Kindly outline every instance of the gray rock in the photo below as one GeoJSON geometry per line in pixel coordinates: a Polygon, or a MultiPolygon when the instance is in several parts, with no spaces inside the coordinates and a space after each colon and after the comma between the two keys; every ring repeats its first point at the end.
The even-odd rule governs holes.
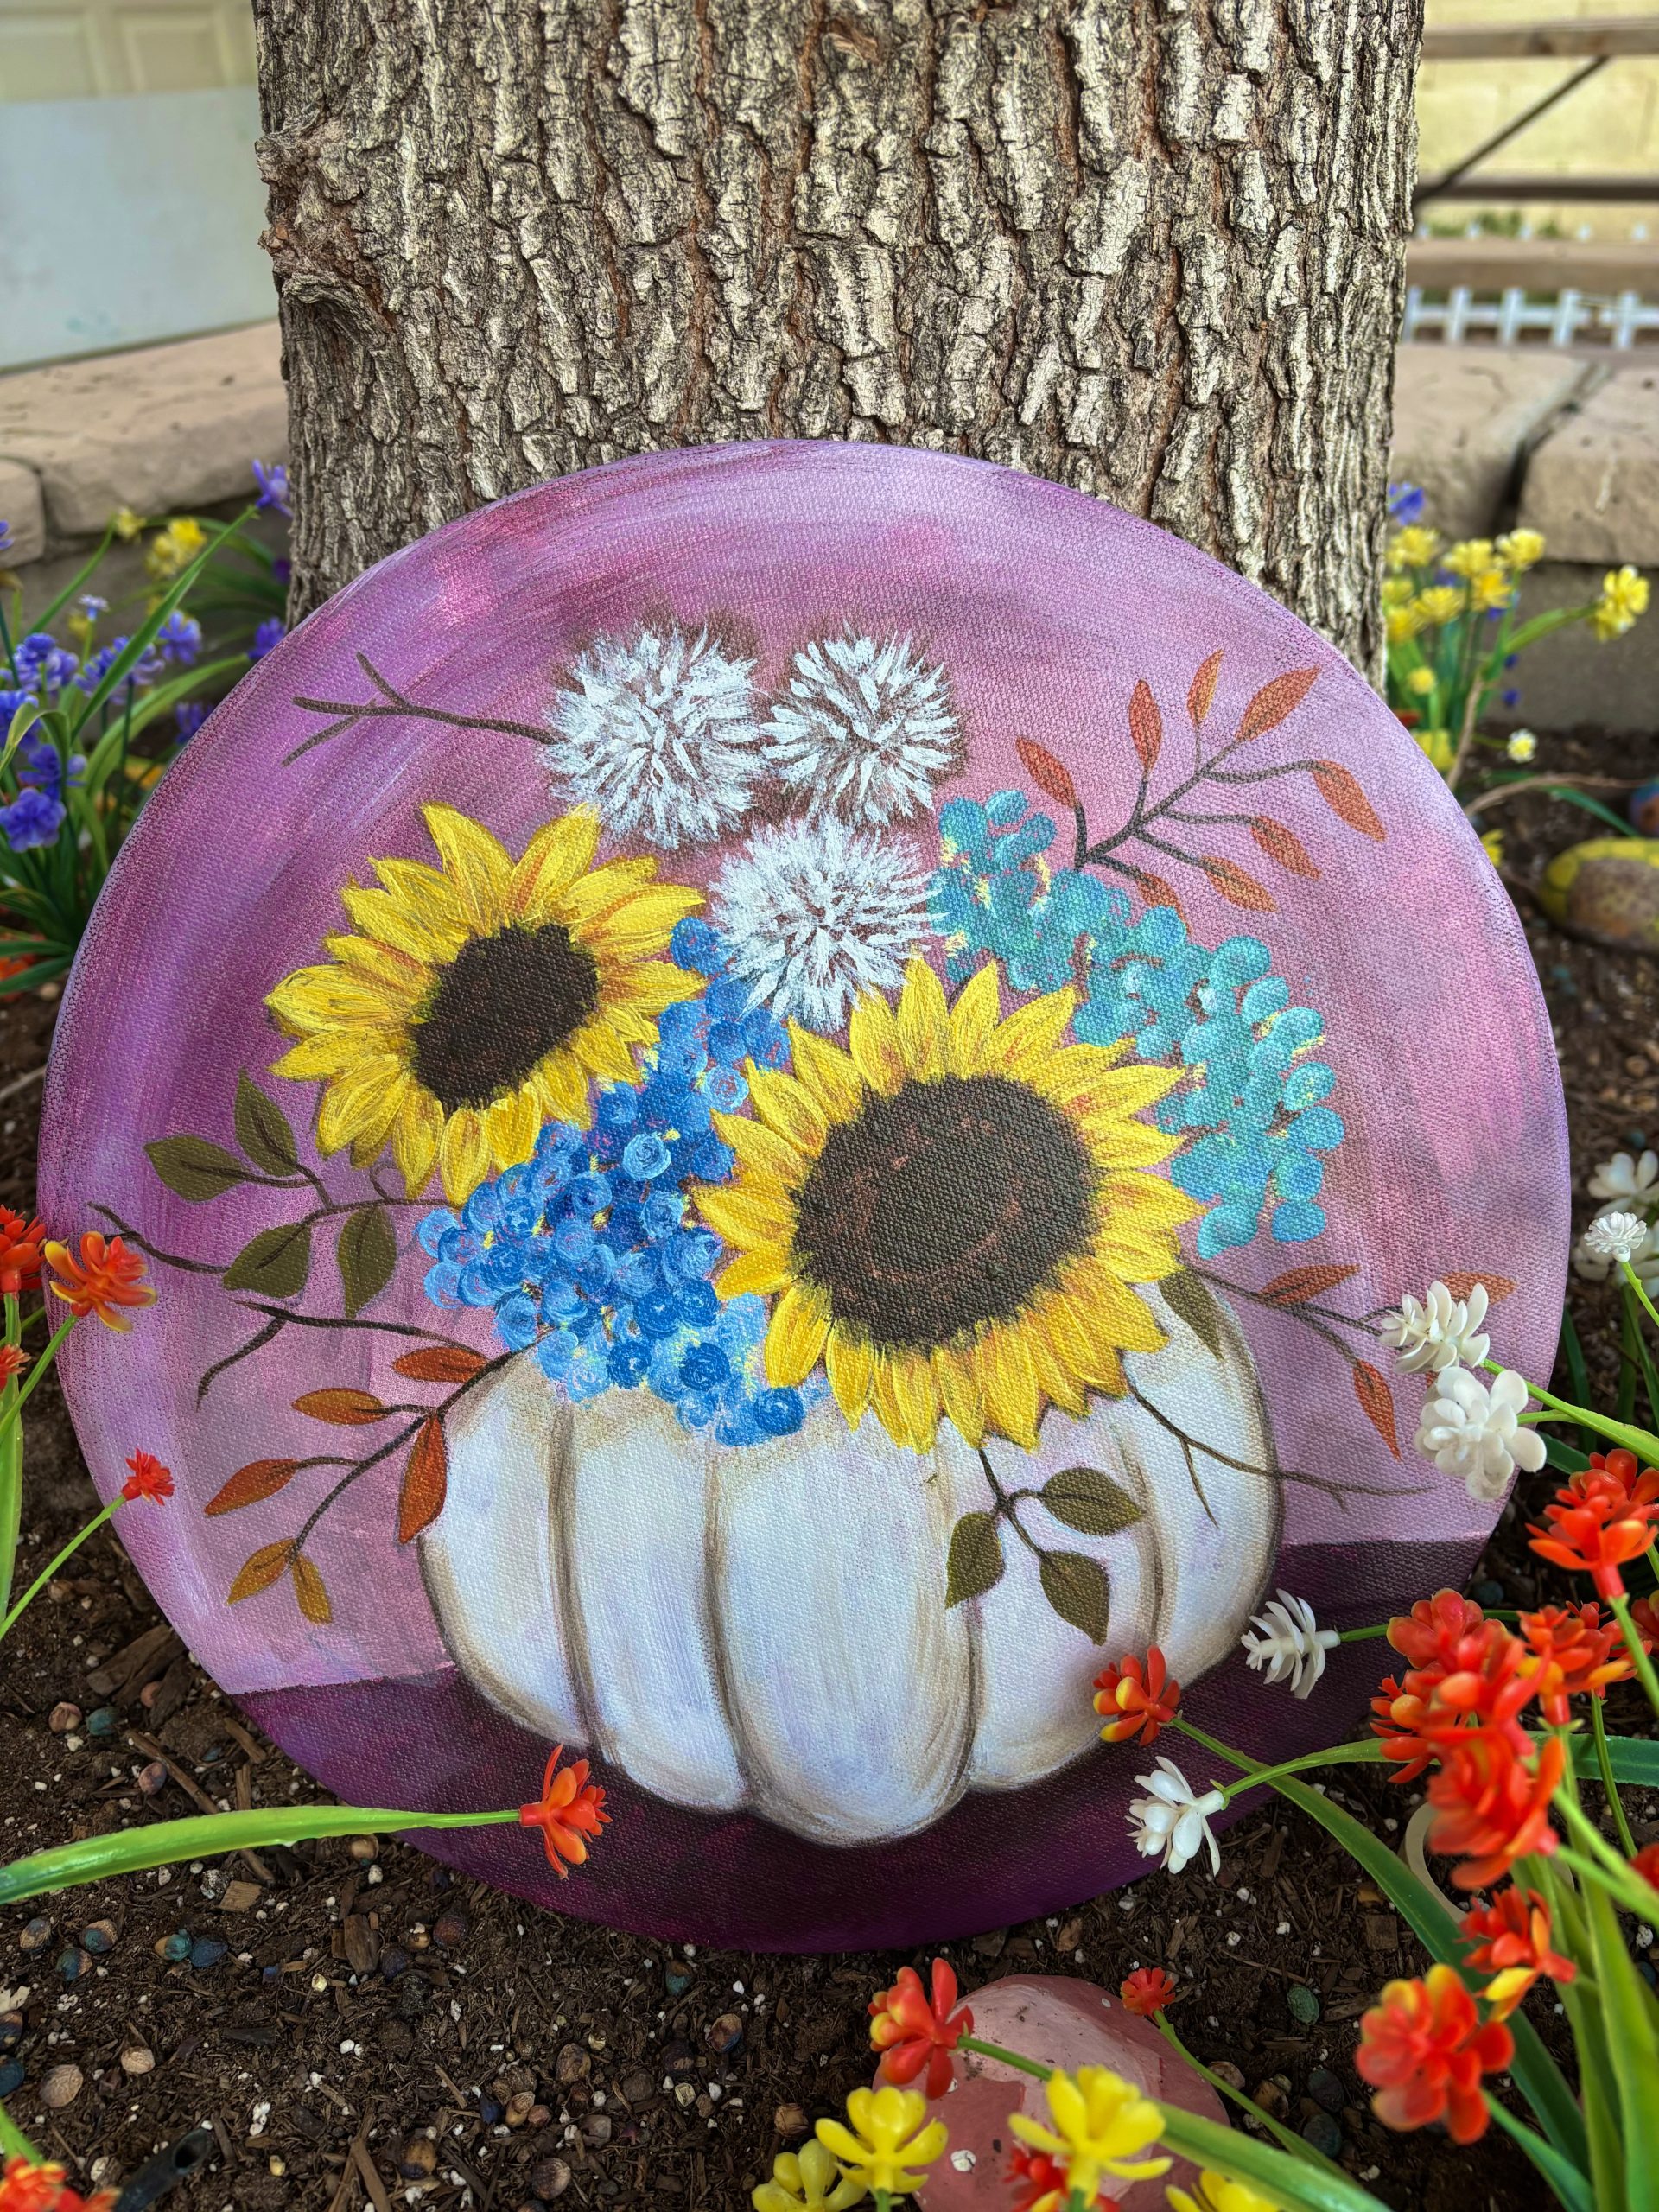
{"type": "Polygon", "coordinates": [[[1629,368],[1611,376],[1554,427],[1534,454],[1528,467],[1519,518],[1522,524],[1544,532],[1552,557],[1569,562],[1645,567],[1659,563],[1659,370],[1629,368]]]}
{"type": "Polygon", "coordinates": [[[1560,353],[1486,346],[1451,347],[1423,342],[1397,348],[1391,477],[1422,486],[1428,496],[1427,519],[1450,537],[1490,536],[1498,525],[1500,509],[1529,447],[1595,373],[1594,366],[1560,353]]]}

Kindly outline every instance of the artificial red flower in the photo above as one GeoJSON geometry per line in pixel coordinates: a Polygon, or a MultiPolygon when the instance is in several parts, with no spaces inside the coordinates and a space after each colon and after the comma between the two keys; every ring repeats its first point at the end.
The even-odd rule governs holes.
{"type": "MultiPolygon", "coordinates": [[[[1008,2184],[1021,2190],[1013,2203],[1012,2212],[1056,2212],[1066,2204],[1069,2194],[1069,2177],[1066,2164],[1046,2152],[1021,2144],[1014,2145],[1006,2178],[1008,2184]]],[[[1097,2197],[1090,2212],[1118,2212],[1116,2200],[1097,2197]]]]}
{"type": "Polygon", "coordinates": [[[1163,1968],[1142,1967],[1133,1971],[1120,1986],[1120,1998],[1126,2010],[1138,2017],[1151,2018],[1162,2011],[1173,2000],[1177,1986],[1173,1977],[1163,1968]]]}
{"type": "Polygon", "coordinates": [[[0,2212],[111,2212],[117,2201],[115,2190],[102,2190],[87,2199],[67,2185],[67,2171],[59,2164],[37,2164],[19,2156],[8,2159],[0,2176],[0,2212]]]}
{"type": "Polygon", "coordinates": [[[1437,1815],[1428,1837],[1431,1850],[1465,1859],[1452,1875],[1457,1887],[1471,1890],[1488,1886],[1509,1873],[1516,1859],[1529,1853],[1553,1854],[1559,1842],[1548,1820],[1549,1806],[1565,1770],[1566,1751],[1562,1739],[1552,1736],[1538,1750],[1535,1764],[1528,1764],[1504,1734],[1478,1727],[1449,1733],[1440,1745],[1440,1769],[1429,1782],[1427,1795],[1437,1815]]]}
{"type": "Polygon", "coordinates": [[[53,1294],[66,1302],[78,1319],[94,1313],[106,1326],[125,1332],[131,1325],[117,1309],[146,1306],[156,1300],[156,1290],[143,1281],[146,1263],[143,1255],[127,1249],[119,1236],[107,1241],[99,1232],[88,1230],[82,1234],[78,1260],[61,1243],[50,1242],[43,1248],[46,1259],[63,1280],[51,1284],[53,1294]]]}
{"type": "Polygon", "coordinates": [[[10,1209],[0,1205],[0,1294],[18,1296],[39,1287],[45,1235],[43,1223],[38,1218],[27,1219],[10,1209]]]}
{"type": "Polygon", "coordinates": [[[1637,1852],[1632,1862],[1635,1872],[1656,1891],[1659,1892],[1659,1842],[1649,1844],[1637,1852]]]}
{"type": "MultiPolygon", "coordinates": [[[[1424,1732],[1431,1734],[1452,1715],[1464,1724],[1493,1730],[1506,1736],[1519,1753],[1529,1752],[1532,1740],[1520,1726],[1518,1715],[1538,1693],[1542,1669],[1529,1646],[1498,1624],[1488,1623],[1478,1662],[1448,1671],[1434,1687],[1424,1732]]],[[[1407,1680],[1414,1688],[1421,1678],[1413,1674],[1407,1680]]]]}
{"type": "Polygon", "coordinates": [[[521,1806],[518,1816],[521,1824],[542,1828],[548,1861],[561,1879],[569,1878],[564,1860],[575,1865],[583,1864],[588,1855],[585,1838],[598,1838],[601,1824],[608,1824],[612,1815],[603,1810],[606,1789],[588,1781],[589,1765],[586,1759],[576,1760],[568,1768],[559,1770],[563,1745],[554,1747],[544,1772],[542,1797],[534,1803],[521,1806]]]}
{"type": "Polygon", "coordinates": [[[1529,1523],[1530,1548],[1542,1557],[1569,1570],[1590,1573],[1599,1595],[1608,1598],[1624,1592],[1621,1565],[1642,1554],[1652,1539],[1654,1521],[1659,1507],[1654,1497],[1635,1495],[1648,1481],[1644,1474],[1633,1490],[1628,1490],[1605,1471],[1585,1470],[1560,1489],[1545,1511],[1546,1529],[1529,1523]]]}
{"type": "Polygon", "coordinates": [[[1100,1732],[1103,1741],[1128,1741],[1138,1735],[1148,1745],[1176,1713],[1181,1695],[1179,1682],[1167,1676],[1165,1660],[1159,1647],[1150,1646],[1144,1661],[1130,1654],[1095,1677],[1094,1711],[1108,1718],[1100,1732]]]}
{"type": "Polygon", "coordinates": [[[1632,1600],[1630,1606],[1632,1623],[1645,1650],[1651,1654],[1659,1645],[1659,1612],[1651,1599],[1644,1597],[1632,1600]]]}
{"type": "Polygon", "coordinates": [[[1497,1624],[1489,1624],[1479,1605],[1448,1588],[1415,1604],[1409,1615],[1393,1618],[1388,1625],[1387,1640],[1414,1671],[1439,1676],[1471,1664],[1478,1664],[1478,1651],[1470,1649],[1469,1638],[1483,1639],[1497,1624]]]}
{"type": "Polygon", "coordinates": [[[1392,1981],[1382,1989],[1378,2004],[1364,2013],[1355,2068],[1378,2092],[1372,2108],[1385,2126],[1408,2131],[1442,2119],[1455,2142],[1470,2144],[1484,2133],[1490,2120],[1479,2085],[1484,2074],[1504,2070],[1513,2056],[1514,2040],[1507,2027],[1494,2020],[1482,2026],[1474,1999],[1452,1967],[1436,1963],[1425,1979],[1392,1981]]]}
{"type": "Polygon", "coordinates": [[[1391,1778],[1400,1783],[1409,1783],[1439,1758],[1438,1736],[1424,1732],[1429,1713],[1429,1700],[1409,1693],[1400,1681],[1391,1676],[1385,1678],[1370,1703],[1376,1717],[1369,1725],[1383,1739],[1382,1754],[1387,1762],[1405,1762],[1391,1778]]]}
{"type": "Polygon", "coordinates": [[[18,1346],[0,1344],[0,1386],[19,1376],[30,1363],[30,1356],[18,1346]]]}
{"type": "Polygon", "coordinates": [[[1522,1642],[1454,1592],[1446,1590],[1414,1609],[1414,1615],[1390,1623],[1390,1641],[1423,1658],[1401,1678],[1387,1677],[1372,1700],[1372,1731],[1384,1738],[1383,1757],[1401,1768],[1394,1779],[1408,1783],[1443,1754],[1443,1739],[1464,1729],[1484,1726],[1504,1734],[1519,1753],[1530,1750],[1530,1741],[1517,1717],[1539,1688],[1539,1664],[1522,1642]]]}
{"type": "Polygon", "coordinates": [[[1635,1453],[1620,1447],[1607,1454],[1592,1454],[1586,1468],[1573,1478],[1573,1485],[1598,1479],[1618,1487],[1630,1501],[1638,1505],[1659,1501],[1659,1470],[1640,1468],[1635,1453]]]}
{"type": "Polygon", "coordinates": [[[1550,1949],[1551,1916],[1548,1905],[1535,1891],[1524,1891],[1511,1883],[1484,1906],[1470,1909],[1463,1921],[1460,1933],[1465,1940],[1474,1940],[1467,1964],[1497,1977],[1482,1993],[1497,2019],[1508,2018],[1536,1980],[1546,1974],[1560,1983],[1573,1980],[1577,1973],[1576,1964],[1550,1949]]]}
{"type": "Polygon", "coordinates": [[[900,2088],[910,2086],[925,2069],[925,2094],[930,2100],[943,2096],[950,2087],[953,2054],[963,2036],[972,2031],[973,2016],[969,2007],[956,2009],[959,1986],[950,1963],[936,1957],[931,1971],[931,1999],[914,1968],[901,1967],[893,1987],[880,1993],[869,2003],[871,2044],[882,2053],[880,2070],[884,2080],[900,2088]]]}
{"type": "Polygon", "coordinates": [[[1631,1661],[1623,1653],[1621,1635],[1616,1622],[1603,1626],[1599,1605],[1593,1600],[1576,1606],[1548,1607],[1520,1615],[1520,1633],[1540,1663],[1538,1687],[1544,1719],[1552,1726],[1567,1726],[1570,1718],[1568,1699],[1585,1694],[1604,1698],[1608,1683],[1629,1678],[1634,1671],[1631,1661]]]}
{"type": "Polygon", "coordinates": [[[121,1496],[129,1502],[142,1497],[161,1502],[175,1494],[175,1484],[170,1471],[149,1452],[139,1450],[129,1458],[126,1464],[130,1472],[122,1489],[121,1496]]]}

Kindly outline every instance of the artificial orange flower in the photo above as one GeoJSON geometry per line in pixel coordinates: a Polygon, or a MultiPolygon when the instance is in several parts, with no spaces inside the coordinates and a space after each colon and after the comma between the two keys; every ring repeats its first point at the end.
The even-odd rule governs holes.
{"type": "MultiPolygon", "coordinates": [[[[1519,1724],[1518,1715],[1539,1691],[1542,1671],[1539,1661],[1522,1641],[1496,1623],[1490,1623],[1478,1663],[1459,1667],[1446,1674],[1433,1688],[1424,1731],[1430,1734],[1450,1715],[1466,1725],[1491,1729],[1504,1735],[1520,1754],[1531,1750],[1531,1739],[1519,1724]]],[[[1418,1677],[1407,1677],[1414,1688],[1418,1677]]]]}
{"type": "Polygon", "coordinates": [[[120,1236],[106,1240],[100,1232],[88,1230],[82,1234],[78,1260],[61,1242],[50,1242],[44,1248],[44,1256],[63,1281],[51,1283],[53,1294],[66,1302],[79,1319],[92,1313],[112,1330],[125,1331],[131,1325],[118,1309],[142,1307],[156,1301],[156,1290],[143,1281],[146,1263],[142,1254],[127,1249],[120,1236]]]}
{"type": "Polygon", "coordinates": [[[559,1769],[563,1745],[555,1747],[547,1763],[540,1800],[519,1808],[519,1823],[543,1829],[548,1861],[561,1879],[569,1878],[565,1861],[579,1866],[588,1859],[586,1838],[598,1838],[601,1824],[608,1824],[612,1815],[603,1810],[606,1789],[588,1781],[589,1765],[586,1759],[576,1760],[568,1768],[559,1769]]]}
{"type": "Polygon", "coordinates": [[[1560,1738],[1550,1737],[1539,1749],[1535,1765],[1522,1760],[1506,1735],[1484,1729],[1464,1729],[1447,1735],[1440,1747],[1441,1764],[1426,1792],[1437,1814],[1427,1840],[1433,1852],[1465,1859],[1452,1874],[1456,1886],[1470,1890],[1488,1886],[1509,1873],[1516,1859],[1530,1853],[1552,1854],[1559,1844],[1548,1817],[1551,1801],[1566,1768],[1566,1747],[1560,1738]]]}
{"type": "Polygon", "coordinates": [[[1637,1852],[1632,1862],[1635,1872],[1656,1891],[1659,1892],[1659,1841],[1646,1846],[1637,1852]]]}
{"type": "Polygon", "coordinates": [[[1414,1605],[1409,1615],[1391,1618],[1387,1631],[1387,1642],[1404,1658],[1411,1670],[1439,1679],[1449,1672],[1479,1664],[1479,1646],[1500,1624],[1488,1623],[1479,1604],[1447,1587],[1414,1605]]]}
{"type": "Polygon", "coordinates": [[[1536,1693],[1540,1678],[1539,1662],[1499,1622],[1487,1620],[1476,1605],[1445,1590],[1389,1624],[1389,1642],[1424,1663],[1412,1666],[1401,1679],[1387,1677],[1372,1700],[1372,1730],[1383,1738],[1383,1758],[1400,1767],[1394,1779],[1408,1783],[1442,1755],[1442,1738],[1469,1726],[1487,1726],[1503,1733],[1519,1753],[1531,1749],[1517,1716],[1536,1693]]]}
{"type": "Polygon", "coordinates": [[[0,1344],[0,1387],[19,1376],[30,1363],[30,1356],[18,1346],[0,1344]]]}
{"type": "Polygon", "coordinates": [[[1126,2010],[1138,2017],[1151,2018],[1162,2011],[1173,2000],[1177,1986],[1173,1977],[1161,1967],[1142,1967],[1134,1970],[1120,1986],[1120,1998],[1126,2010]]]}
{"type": "Polygon", "coordinates": [[[0,957],[0,981],[7,981],[27,972],[34,963],[29,957],[5,956],[0,957]]]}
{"type": "Polygon", "coordinates": [[[1608,1683],[1630,1678],[1635,1669],[1620,1647],[1623,1641],[1616,1622],[1603,1626],[1599,1605],[1591,1600],[1577,1606],[1544,1608],[1520,1615],[1520,1633],[1540,1662],[1539,1690],[1543,1717],[1552,1726],[1565,1726],[1570,1719],[1569,1699],[1585,1694],[1604,1698],[1608,1683]]]}
{"type": "Polygon", "coordinates": [[[10,1208],[0,1206],[0,1294],[16,1296],[39,1287],[45,1234],[43,1223],[38,1218],[27,1219],[10,1208]]]}
{"type": "MultiPolygon", "coordinates": [[[[1043,2151],[1021,2144],[1014,2145],[1006,2177],[1008,2185],[1020,2190],[1010,2212],[1056,2212],[1066,2204],[1069,2190],[1068,2171],[1065,2162],[1043,2151]]],[[[1097,2198],[1090,2212],[1117,2212],[1116,2200],[1097,2198]]]]}
{"type": "Polygon", "coordinates": [[[1549,1909],[1536,1891],[1523,1891],[1512,1883],[1484,1906],[1471,1909],[1465,1916],[1460,1932],[1464,1940],[1474,1940],[1468,1959],[1469,1967],[1494,1974],[1494,1980],[1481,1993],[1497,2019],[1508,2018],[1536,1980],[1546,1974],[1560,1983],[1576,1978],[1576,1964],[1550,1949],[1552,1926],[1549,1909]]]}
{"type": "Polygon", "coordinates": [[[57,2164],[38,2164],[19,2156],[8,2159],[0,2176],[0,2212],[110,2212],[118,2199],[114,2190],[101,2190],[88,2199],[67,2186],[66,2168],[57,2164]]]}
{"type": "Polygon", "coordinates": [[[143,1497],[159,1503],[174,1495],[175,1484],[171,1471],[149,1452],[139,1449],[128,1459],[129,1478],[123,1485],[121,1494],[128,1502],[143,1497]]]}
{"type": "Polygon", "coordinates": [[[1181,1694],[1179,1683],[1167,1675],[1165,1660],[1159,1647],[1150,1646],[1144,1661],[1130,1654],[1095,1677],[1094,1711],[1108,1718],[1099,1734],[1107,1742],[1129,1741],[1139,1733],[1144,1744],[1149,1745],[1177,1712],[1181,1694]]]}
{"type": "Polygon", "coordinates": [[[1573,1480],[1576,1483],[1599,1478],[1619,1489],[1628,1499],[1637,1505],[1659,1501],[1659,1469],[1641,1469],[1635,1453],[1621,1447],[1605,1454],[1592,1454],[1585,1469],[1573,1480]]]}
{"type": "Polygon", "coordinates": [[[1574,1476],[1544,1510],[1548,1528],[1529,1523],[1531,1548],[1542,1557],[1569,1570],[1590,1573],[1599,1595],[1607,1598],[1624,1593],[1621,1565],[1642,1554],[1651,1540],[1659,1499],[1636,1494],[1646,1486],[1647,1475],[1628,1489],[1609,1471],[1586,1470],[1574,1476]]]}
{"type": "Polygon", "coordinates": [[[871,2044],[882,2053],[880,2070],[884,2080],[901,2088],[912,2084],[925,2068],[925,2093],[930,2101],[943,2096],[951,2085],[952,2055],[963,2036],[972,2032],[973,2017],[969,2007],[956,2009],[959,1986],[950,1963],[936,1957],[931,1967],[931,1999],[914,1968],[901,1967],[893,1987],[879,1994],[869,2004],[871,2044]]]}
{"type": "Polygon", "coordinates": [[[1482,2075],[1505,2069],[1513,2056],[1513,2038],[1507,2027],[1494,2020],[1482,2026],[1474,1999],[1452,1967],[1437,1963],[1424,1979],[1391,1981],[1382,1991],[1379,2003],[1363,2014],[1356,2070],[1378,2090],[1372,2109],[1385,2126],[1408,2131],[1442,2119],[1455,2142],[1466,2145],[1480,2138],[1490,2122],[1480,2086],[1482,2075]]]}
{"type": "Polygon", "coordinates": [[[1402,1763],[1392,1780],[1408,1784],[1439,1758],[1438,1737],[1424,1731],[1431,1700],[1410,1693],[1398,1678],[1386,1677],[1370,1702],[1375,1717],[1370,1724],[1373,1732],[1383,1738],[1382,1757],[1390,1763],[1402,1763]]]}
{"type": "Polygon", "coordinates": [[[1650,1654],[1659,1647],[1659,1611],[1651,1599],[1644,1597],[1632,1600],[1630,1607],[1632,1624],[1645,1650],[1650,1654]]]}

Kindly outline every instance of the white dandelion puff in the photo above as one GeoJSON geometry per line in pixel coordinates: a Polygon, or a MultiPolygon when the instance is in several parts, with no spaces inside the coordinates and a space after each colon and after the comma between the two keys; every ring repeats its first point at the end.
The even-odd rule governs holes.
{"type": "Polygon", "coordinates": [[[928,887],[903,845],[849,830],[833,817],[817,822],[798,820],[757,831],[746,849],[730,859],[712,889],[713,919],[728,945],[733,971],[780,1017],[794,1016],[814,1029],[830,1033],[842,1026],[857,995],[867,990],[891,990],[902,981],[905,961],[928,931],[928,887]]]}
{"type": "Polygon", "coordinates": [[[1462,1478],[1471,1497],[1490,1503],[1501,1498],[1516,1465],[1535,1472],[1545,1462],[1545,1444],[1534,1430],[1518,1424],[1530,1394],[1525,1378],[1510,1370],[1499,1372],[1489,1389],[1475,1376],[1455,1367],[1439,1375],[1423,1411],[1415,1440],[1416,1449],[1433,1459],[1442,1471],[1462,1478]]]}
{"type": "Polygon", "coordinates": [[[1489,1306],[1485,1285],[1476,1282],[1465,1300],[1456,1300],[1445,1282],[1435,1281],[1424,1300],[1405,1295],[1399,1309],[1389,1314],[1382,1332],[1382,1343],[1400,1351],[1402,1368],[1410,1372],[1440,1371],[1453,1366],[1478,1366],[1486,1358],[1490,1338],[1480,1331],[1489,1306]]]}
{"type": "Polygon", "coordinates": [[[816,816],[834,813],[854,826],[874,827],[913,816],[929,806],[934,785],[959,769],[963,756],[963,738],[942,666],[930,666],[914,653],[910,639],[892,638],[880,645],[869,637],[847,637],[813,641],[794,655],[785,694],[775,702],[764,731],[768,764],[816,816]]]}
{"type": "Polygon", "coordinates": [[[1131,1800],[1128,1808],[1131,1837],[1139,1853],[1149,1858],[1160,1858],[1172,1873],[1179,1873],[1207,1844],[1214,1875],[1220,1874],[1219,1847],[1209,1824],[1210,1817],[1225,1809],[1226,1794],[1217,1786],[1198,1796],[1173,1762],[1160,1755],[1157,1774],[1135,1777],[1151,1795],[1131,1800]]]}
{"type": "Polygon", "coordinates": [[[1250,1624],[1257,1634],[1246,1633],[1240,1638],[1251,1671],[1266,1669],[1266,1682],[1270,1685],[1289,1679],[1294,1696],[1306,1700],[1326,1669],[1326,1652],[1339,1644],[1338,1632],[1319,1628],[1310,1604],[1281,1588],[1250,1624]]]}
{"type": "Polygon", "coordinates": [[[731,655],[703,632],[692,640],[677,627],[642,630],[631,639],[601,638],[578,658],[549,711],[553,734],[543,756],[574,801],[594,805],[613,836],[639,832],[661,850],[719,839],[750,811],[752,787],[763,768],[753,662],[731,655]]]}

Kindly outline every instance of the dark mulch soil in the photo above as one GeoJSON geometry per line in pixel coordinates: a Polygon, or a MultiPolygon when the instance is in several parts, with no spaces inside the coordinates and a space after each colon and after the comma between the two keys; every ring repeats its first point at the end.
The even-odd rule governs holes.
{"type": "MultiPolygon", "coordinates": [[[[890,1956],[763,1958],[665,1947],[537,1911],[453,1878],[410,1848],[338,1841],[104,1885],[46,1901],[47,1934],[27,1909],[1,1915],[0,2082],[19,2121],[82,2178],[115,2179],[205,2120],[219,2156],[173,2201],[196,2212],[331,2212],[404,2200],[433,2208],[659,2203],[737,2212],[777,2150],[869,2075],[863,2006],[900,1961],[890,1956]],[[41,2095],[54,2069],[76,2069],[81,2087],[55,2110],[41,2095]]],[[[1345,2162],[1390,2206],[1455,2212],[1536,2205],[1539,2184],[1497,2132],[1460,2155],[1437,2133],[1400,2138],[1376,2125],[1351,2064],[1359,2015],[1382,1980],[1425,1964],[1384,1899],[1300,1815],[1273,1806],[1225,1837],[1224,1878],[1154,1876],[1054,1920],[986,1933],[951,1952],[964,1986],[1016,1969],[1073,1972],[1112,1987],[1137,1962],[1168,1962],[1189,1984],[1176,2018],[1195,2048],[1310,2127],[1336,2122],[1345,2162]]],[[[102,1538],[29,1616],[0,1672],[0,1856],[193,1803],[286,1803],[311,1785],[245,1725],[170,1637],[113,1536],[102,1538]]],[[[1548,855],[1594,826],[1559,803],[1531,796],[1502,809],[1511,877],[1559,1032],[1579,1186],[1596,1158],[1659,1135],[1659,961],[1597,952],[1548,926],[1523,889],[1548,855]]],[[[54,1389],[35,1399],[23,1573],[35,1573],[88,1510],[92,1494],[54,1389]]],[[[3,1090],[44,1058],[54,1007],[35,999],[0,1001],[0,1203],[24,1204],[31,1185],[37,1087],[3,1090]]],[[[1472,1581],[1484,1602],[1528,1605],[1570,1593],[1527,1549],[1523,1526],[1550,1483],[1524,1483],[1472,1581]]],[[[1659,770],[1659,752],[1585,740],[1550,741],[1549,766],[1634,775],[1659,770]]],[[[1616,1360],[1609,1294],[1579,1287],[1573,1297],[1597,1387],[1611,1395],[1616,1360]]],[[[1363,1774],[1339,1793],[1382,1832],[1396,1836],[1417,1796],[1363,1774]]],[[[1659,1835],[1659,1796],[1630,1804],[1640,1840],[1659,1835]]],[[[1537,1999],[1538,2028],[1564,2050],[1561,2019],[1537,1999]]],[[[1613,1726],[1641,1726],[1635,1700],[1614,1692],[1613,1726]]]]}

